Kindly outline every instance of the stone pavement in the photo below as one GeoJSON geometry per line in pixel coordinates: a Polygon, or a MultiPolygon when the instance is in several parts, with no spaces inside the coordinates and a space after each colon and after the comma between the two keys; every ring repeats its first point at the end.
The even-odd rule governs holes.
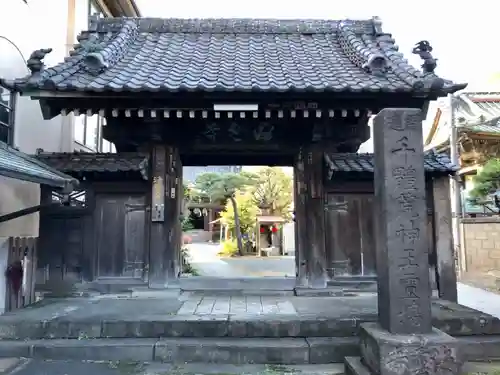
{"type": "Polygon", "coordinates": [[[500,318],[500,295],[487,291],[483,289],[467,285],[462,283],[458,283],[458,302],[463,305],[492,315],[500,318]]]}
{"type": "Polygon", "coordinates": [[[176,315],[194,315],[198,316],[211,315],[231,315],[246,314],[265,315],[269,314],[274,315],[297,315],[297,311],[291,301],[285,297],[267,296],[194,296],[187,299],[179,310],[176,315]]]}
{"type": "MultiPolygon", "coordinates": [[[[308,365],[268,365],[256,364],[236,365],[197,363],[177,365],[158,363],[136,362],[90,361],[56,361],[35,359],[9,358],[0,361],[0,375],[86,375],[90,374],[97,375],[227,375],[339,375],[344,373],[344,364],[308,365]],[[14,367],[2,368],[2,362],[14,364],[14,367]]],[[[497,375],[500,368],[500,363],[492,362],[487,363],[469,362],[463,367],[463,374],[474,375],[497,375]]]]}
{"type": "Polygon", "coordinates": [[[200,375],[287,375],[295,374],[312,375],[333,375],[342,374],[344,369],[342,364],[315,365],[296,365],[290,366],[253,364],[241,365],[209,364],[189,364],[175,365],[158,363],[136,362],[89,361],[63,361],[8,359],[11,361],[15,360],[20,363],[15,370],[0,374],[5,375],[86,375],[90,374],[97,375],[200,375]]]}

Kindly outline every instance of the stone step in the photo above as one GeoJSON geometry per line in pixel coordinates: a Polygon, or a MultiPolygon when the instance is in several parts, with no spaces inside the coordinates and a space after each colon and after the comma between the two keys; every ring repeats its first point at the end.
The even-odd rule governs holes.
{"type": "Polygon", "coordinates": [[[174,339],[90,339],[7,341],[0,341],[0,357],[14,357],[37,358],[55,360],[136,361],[158,361],[168,363],[195,363],[250,364],[254,363],[291,365],[296,364],[313,364],[342,363],[345,355],[356,355],[358,351],[358,340],[354,338],[287,338],[283,339],[267,338],[252,339],[222,338],[178,338],[174,339]]]}
{"type": "Polygon", "coordinates": [[[176,337],[195,338],[200,337],[269,338],[320,337],[346,337],[355,336],[358,332],[359,323],[363,321],[374,321],[376,316],[355,319],[347,318],[323,318],[313,317],[309,318],[299,317],[295,315],[261,316],[255,315],[246,317],[211,316],[177,315],[148,320],[66,320],[62,318],[46,321],[16,321],[0,320],[0,340],[59,339],[98,338],[145,338],[176,337]]]}
{"type": "Polygon", "coordinates": [[[295,278],[277,277],[253,277],[231,278],[226,278],[203,276],[198,276],[194,277],[179,278],[179,286],[182,291],[197,291],[202,292],[214,290],[220,291],[223,290],[229,291],[233,290],[242,291],[272,291],[293,292],[296,282],[295,278]]]}
{"type": "MultiPolygon", "coordinates": [[[[67,339],[14,341],[8,340],[0,340],[0,358],[24,357],[57,360],[132,361],[157,361],[167,363],[204,363],[239,364],[279,364],[283,365],[343,363],[345,357],[359,357],[359,340],[355,337],[326,337],[322,338],[183,338],[157,339],[67,339]]],[[[457,337],[463,345],[464,360],[473,362],[498,360],[500,356],[500,336],[457,337]]],[[[347,365],[356,364],[356,360],[351,359],[347,365]]]]}
{"type": "MultiPolygon", "coordinates": [[[[0,340],[59,339],[98,338],[145,338],[176,337],[195,338],[200,337],[269,338],[320,337],[346,337],[357,336],[359,329],[359,324],[376,320],[376,316],[351,318],[320,318],[316,317],[306,318],[290,317],[284,316],[271,318],[254,316],[246,318],[234,318],[207,316],[188,316],[180,316],[166,317],[161,320],[133,321],[118,320],[102,321],[68,320],[60,319],[48,321],[19,321],[11,323],[0,320],[0,340]]],[[[488,335],[496,333],[486,329],[473,331],[464,333],[461,329],[462,325],[450,325],[447,321],[435,321],[435,327],[453,335],[488,335]]]]}
{"type": "MultiPolygon", "coordinates": [[[[99,317],[86,318],[81,315],[77,317],[54,316],[50,319],[30,320],[14,316],[0,316],[0,340],[111,338],[143,338],[178,337],[193,338],[202,337],[217,338],[221,337],[246,338],[284,338],[307,337],[349,337],[358,335],[360,323],[377,321],[376,314],[364,314],[360,313],[353,317],[333,317],[285,315],[254,315],[167,315],[147,316],[127,319],[99,317]]],[[[474,314],[467,318],[456,319],[452,316],[442,319],[435,318],[433,323],[435,327],[453,336],[500,335],[500,328],[495,319],[479,319],[474,314]]]]}

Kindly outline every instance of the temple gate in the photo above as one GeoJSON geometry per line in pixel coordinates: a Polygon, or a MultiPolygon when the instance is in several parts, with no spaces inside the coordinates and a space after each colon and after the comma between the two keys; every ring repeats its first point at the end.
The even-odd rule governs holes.
{"type": "MultiPolygon", "coordinates": [[[[118,154],[133,153],[147,157],[146,179],[138,185],[143,197],[131,199],[130,204],[143,207],[147,218],[143,232],[144,257],[147,269],[140,277],[152,287],[164,288],[176,284],[180,274],[180,215],[182,196],[182,167],[194,165],[294,165],[295,179],[297,288],[325,288],[344,260],[339,254],[347,252],[351,274],[370,274],[374,272],[374,250],[369,248],[373,234],[371,218],[374,203],[373,190],[368,189],[365,196],[350,196],[357,187],[346,185],[340,196],[328,160],[328,154],[354,153],[370,136],[368,120],[385,108],[413,108],[425,111],[429,102],[465,87],[440,78],[434,73],[435,63],[428,42],[420,42],[413,51],[424,59],[421,71],[411,67],[399,52],[391,35],[383,32],[379,18],[363,21],[326,21],[130,19],[94,19],[89,29],[81,35],[73,53],[66,61],[53,68],[45,68],[42,60],[48,50],[39,50],[27,64],[32,74],[25,78],[3,84],[39,100],[46,120],[58,115],[99,115],[105,118],[104,137],[115,144],[118,154]],[[362,232],[362,242],[349,249],[332,237],[345,225],[352,229],[352,238],[362,232]],[[347,219],[340,217],[342,210],[347,210],[347,219]],[[363,221],[360,212],[369,213],[363,221]]],[[[104,201],[96,198],[95,203],[109,222],[116,213],[103,213],[111,205],[104,194],[104,201]]],[[[104,275],[95,264],[109,261],[98,254],[94,256],[94,278],[104,275]]],[[[444,161],[437,169],[444,177],[454,169],[444,161]]],[[[114,265],[106,275],[121,276],[114,265]]],[[[435,224],[428,244],[436,242],[435,224]]],[[[448,243],[444,241],[443,252],[448,253],[448,243]]],[[[130,246],[140,248],[134,239],[130,246]]],[[[125,225],[120,231],[133,230],[125,225]]],[[[429,176],[436,171],[426,168],[429,176]]]]}

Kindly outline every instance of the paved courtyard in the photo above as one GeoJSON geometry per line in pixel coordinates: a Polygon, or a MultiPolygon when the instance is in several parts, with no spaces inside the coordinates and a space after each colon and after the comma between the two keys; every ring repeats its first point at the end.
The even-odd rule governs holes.
{"type": "Polygon", "coordinates": [[[191,264],[198,272],[202,276],[227,277],[231,278],[240,277],[295,277],[295,259],[293,256],[271,257],[257,257],[253,256],[229,258],[221,258],[217,255],[220,250],[220,245],[207,243],[193,243],[188,246],[191,264]]]}

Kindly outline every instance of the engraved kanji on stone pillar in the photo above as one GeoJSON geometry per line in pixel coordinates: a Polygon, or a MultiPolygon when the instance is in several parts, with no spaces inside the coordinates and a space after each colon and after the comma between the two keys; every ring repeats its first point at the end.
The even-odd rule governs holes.
{"type": "Polygon", "coordinates": [[[393,334],[424,334],[432,331],[431,307],[431,296],[428,266],[427,217],[425,193],[424,158],[422,136],[422,112],[417,109],[384,109],[374,119],[375,194],[377,214],[376,246],[377,252],[378,296],[379,322],[382,328],[393,334]]]}

